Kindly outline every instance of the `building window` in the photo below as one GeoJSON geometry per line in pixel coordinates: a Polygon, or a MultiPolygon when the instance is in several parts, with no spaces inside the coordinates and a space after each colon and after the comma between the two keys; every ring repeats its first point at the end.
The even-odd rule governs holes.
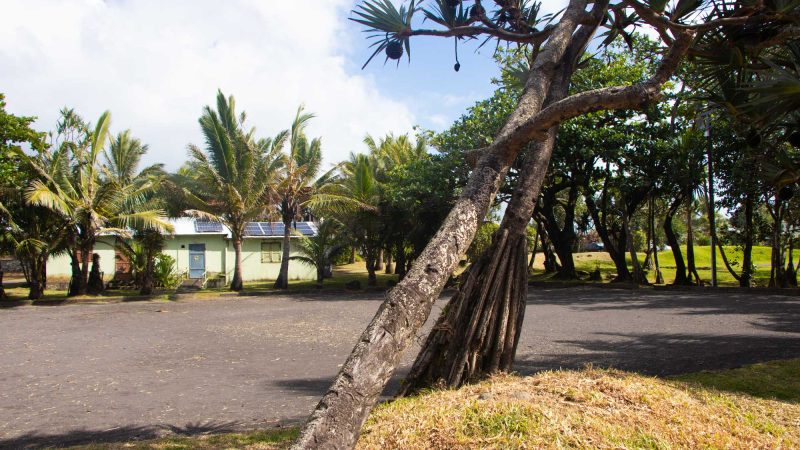
{"type": "Polygon", "coordinates": [[[282,253],[281,243],[277,242],[261,242],[261,263],[275,263],[281,261],[282,253]]]}

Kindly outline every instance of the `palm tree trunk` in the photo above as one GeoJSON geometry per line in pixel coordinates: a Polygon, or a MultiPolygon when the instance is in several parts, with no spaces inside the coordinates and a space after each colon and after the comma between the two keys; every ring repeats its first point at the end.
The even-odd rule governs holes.
{"type": "Polygon", "coordinates": [[[31,258],[30,271],[31,277],[28,298],[31,300],[37,300],[43,297],[46,286],[46,264],[48,253],[46,252],[42,252],[31,258]]]}
{"type": "Polygon", "coordinates": [[[146,250],[146,261],[144,273],[142,275],[140,293],[142,295],[151,295],[153,291],[155,282],[154,277],[155,252],[150,250],[146,250]]]}
{"type": "Polygon", "coordinates": [[[234,236],[233,240],[233,244],[235,255],[235,259],[234,274],[230,286],[230,291],[241,291],[243,287],[242,270],[242,260],[241,256],[242,240],[240,236],[234,236]]]}
{"type": "Polygon", "coordinates": [[[81,264],[77,253],[77,249],[69,250],[70,261],[71,259],[71,265],[72,275],[69,283],[68,292],[68,297],[80,295],[81,271],[81,264]]]}
{"type": "Polygon", "coordinates": [[[291,220],[288,221],[284,220],[284,229],[282,245],[282,253],[281,264],[279,274],[274,284],[274,289],[288,289],[288,275],[291,241],[290,243],[291,224],[291,220]]]}
{"type": "Polygon", "coordinates": [[[88,281],[87,286],[87,292],[92,295],[97,295],[101,293],[104,289],[104,281],[100,269],[100,257],[97,253],[92,253],[92,263],[88,281]]]}

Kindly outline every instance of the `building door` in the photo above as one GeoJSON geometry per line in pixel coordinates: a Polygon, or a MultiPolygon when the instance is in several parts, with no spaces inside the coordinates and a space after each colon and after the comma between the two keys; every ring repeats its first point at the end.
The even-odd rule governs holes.
{"type": "Polygon", "coordinates": [[[206,270],[205,265],[205,244],[189,244],[189,279],[199,279],[204,278],[206,270]]]}

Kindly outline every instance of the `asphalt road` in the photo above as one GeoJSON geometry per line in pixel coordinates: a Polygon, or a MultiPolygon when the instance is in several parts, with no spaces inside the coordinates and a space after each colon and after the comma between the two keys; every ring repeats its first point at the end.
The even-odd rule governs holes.
{"type": "MultiPolygon", "coordinates": [[[[204,300],[0,308],[0,448],[19,448],[161,436],[168,433],[191,433],[244,429],[299,422],[311,411],[379,305],[382,295],[357,294],[349,296],[250,297],[204,300]]],[[[654,374],[668,374],[729,367],[771,359],[800,357],[800,298],[745,294],[579,288],[542,290],[532,287],[516,367],[522,374],[559,367],[574,368],[589,363],[654,374]]],[[[406,354],[406,367],[417,348],[406,354]]]]}

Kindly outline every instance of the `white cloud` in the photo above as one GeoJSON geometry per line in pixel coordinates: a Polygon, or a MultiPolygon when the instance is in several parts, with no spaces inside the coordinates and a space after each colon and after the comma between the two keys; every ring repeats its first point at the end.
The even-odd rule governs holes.
{"type": "Polygon", "coordinates": [[[382,95],[371,78],[345,72],[345,61],[354,36],[345,30],[350,0],[278,1],[241,0],[231,1],[110,1],[85,0],[61,1],[2,0],[3,20],[0,29],[0,91],[5,92],[11,113],[40,116],[36,126],[45,131],[53,128],[60,106],[72,106],[88,120],[94,120],[104,109],[111,109],[113,131],[129,128],[151,147],[147,162],[164,162],[172,170],[185,160],[187,143],[203,144],[197,123],[203,105],[213,104],[217,88],[236,97],[238,110],[247,110],[249,126],[256,126],[259,136],[269,136],[289,126],[299,103],[317,115],[310,128],[310,134],[323,138],[323,152],[328,163],[343,159],[351,151],[360,151],[363,134],[401,133],[410,130],[415,120],[408,106],[382,95]]]}

